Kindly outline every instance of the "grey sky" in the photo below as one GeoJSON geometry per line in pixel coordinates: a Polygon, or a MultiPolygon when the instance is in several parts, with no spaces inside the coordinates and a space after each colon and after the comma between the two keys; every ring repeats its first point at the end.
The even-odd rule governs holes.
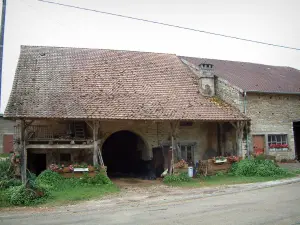
{"type": "MultiPolygon", "coordinates": [[[[2,83],[2,98],[0,112],[3,112],[7,103],[17,63],[20,45],[39,45],[96,48],[131,50],[172,53],[179,55],[253,62],[273,65],[288,66],[300,69],[300,51],[290,50],[253,44],[209,35],[151,24],[89,12],[43,3],[36,0],[7,0],[7,10],[4,51],[4,63],[2,83]]],[[[249,1],[237,0],[184,0],[122,0],[83,0],[52,0],[57,2],[137,17],[230,35],[267,42],[300,48],[300,17],[299,10],[300,2],[296,0],[253,0],[249,1]]]]}

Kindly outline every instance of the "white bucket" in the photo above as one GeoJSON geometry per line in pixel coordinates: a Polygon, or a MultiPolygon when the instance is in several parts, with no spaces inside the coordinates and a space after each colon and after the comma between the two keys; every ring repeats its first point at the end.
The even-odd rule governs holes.
{"type": "Polygon", "coordinates": [[[193,167],[188,167],[188,175],[189,177],[193,177],[193,167]]]}

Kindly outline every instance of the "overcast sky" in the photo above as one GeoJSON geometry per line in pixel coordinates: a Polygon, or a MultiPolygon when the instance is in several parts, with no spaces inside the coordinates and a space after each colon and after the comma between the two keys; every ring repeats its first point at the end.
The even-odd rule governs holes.
{"type": "MultiPolygon", "coordinates": [[[[288,66],[300,69],[300,51],[284,49],[250,43],[157,25],[85,11],[54,5],[33,0],[7,0],[7,7],[4,50],[4,58],[0,112],[3,112],[7,103],[13,80],[21,45],[58,46],[113,49],[174,53],[180,55],[250,62],[282,66],[288,66]]],[[[300,1],[296,0],[254,0],[248,1],[236,0],[116,0],[54,0],[52,1],[120,14],[168,23],[219,33],[267,42],[300,48],[300,15],[299,11],[300,1]]]]}

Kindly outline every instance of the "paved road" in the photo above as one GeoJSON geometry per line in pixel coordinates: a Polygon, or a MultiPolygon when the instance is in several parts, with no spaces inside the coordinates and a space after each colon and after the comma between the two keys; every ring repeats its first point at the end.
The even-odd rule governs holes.
{"type": "Polygon", "coordinates": [[[29,211],[9,212],[0,212],[0,224],[5,225],[9,224],[18,225],[28,224],[33,225],[40,224],[63,225],[70,224],[74,225],[115,224],[153,224],[157,225],[170,224],[170,225],[183,224],[240,224],[276,224],[293,225],[300,224],[300,182],[291,184],[278,186],[243,192],[178,201],[174,202],[161,200],[159,201],[149,201],[138,199],[117,204],[113,203],[108,200],[82,204],[78,206],[70,206],[57,209],[38,209],[33,212],[29,211]]]}

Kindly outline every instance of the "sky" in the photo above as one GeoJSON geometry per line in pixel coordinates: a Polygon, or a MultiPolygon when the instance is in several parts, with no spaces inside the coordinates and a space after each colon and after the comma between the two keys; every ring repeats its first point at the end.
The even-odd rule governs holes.
{"type": "MultiPolygon", "coordinates": [[[[281,66],[288,66],[300,69],[300,51],[272,47],[195,32],[137,21],[55,5],[34,0],[7,0],[7,6],[5,30],[3,67],[0,114],[4,112],[11,90],[21,45],[76,47],[156,52],[169,53],[187,56],[249,62],[281,66]]],[[[299,11],[300,1],[296,0],[254,0],[248,1],[240,0],[148,0],[52,0],[51,1],[135,17],[156,21],[249,39],[300,48],[300,15],[299,11]]]]}

